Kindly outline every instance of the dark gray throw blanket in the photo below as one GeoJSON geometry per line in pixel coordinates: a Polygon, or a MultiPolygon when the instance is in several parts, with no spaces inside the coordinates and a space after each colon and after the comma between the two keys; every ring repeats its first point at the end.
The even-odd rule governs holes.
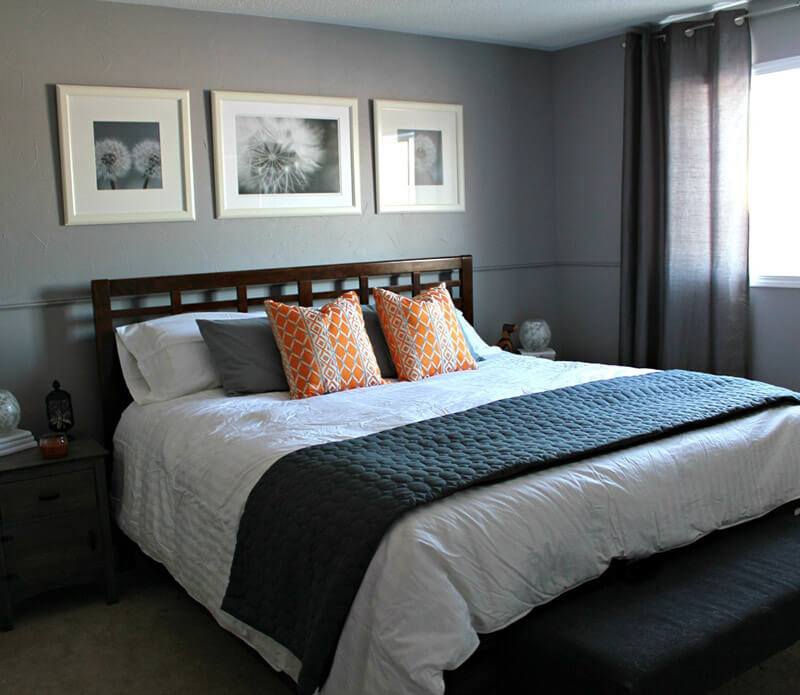
{"type": "Polygon", "coordinates": [[[309,695],[326,679],[344,622],[372,557],[386,531],[405,512],[468,487],[550,467],[730,419],[779,404],[800,403],[800,394],[753,381],[676,370],[597,381],[493,402],[478,407],[357,438],[309,447],[289,454],[274,464],[251,491],[242,517],[223,609],[287,647],[302,662],[297,691],[309,695]]]}

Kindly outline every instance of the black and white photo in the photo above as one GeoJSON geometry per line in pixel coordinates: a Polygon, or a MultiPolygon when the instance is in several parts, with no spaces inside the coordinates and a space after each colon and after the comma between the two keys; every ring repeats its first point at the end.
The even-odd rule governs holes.
{"type": "Polygon", "coordinates": [[[239,193],[243,195],[253,194],[335,193],[340,191],[338,140],[338,121],[331,119],[297,118],[280,118],[253,116],[236,116],[237,172],[239,193]]]}
{"type": "Polygon", "coordinates": [[[188,90],[64,85],[57,85],[64,219],[65,225],[182,221],[195,219],[189,96],[188,90]]]}
{"type": "Polygon", "coordinates": [[[410,184],[421,185],[443,185],[442,152],[442,132],[438,130],[419,130],[398,129],[398,142],[408,142],[410,151],[413,155],[413,167],[414,179],[410,184]]]}
{"type": "Polygon", "coordinates": [[[376,209],[378,213],[428,212],[463,212],[465,207],[463,120],[463,107],[458,104],[385,100],[374,100],[373,105],[374,143],[376,182],[376,209]]]}
{"type": "Polygon", "coordinates": [[[94,139],[97,186],[98,190],[137,189],[157,189],[162,188],[160,131],[158,122],[94,121],[94,139]]]}
{"type": "Polygon", "coordinates": [[[361,213],[359,180],[357,102],[354,98],[327,97],[241,92],[212,91],[212,103],[217,217],[301,216],[361,213]]]}

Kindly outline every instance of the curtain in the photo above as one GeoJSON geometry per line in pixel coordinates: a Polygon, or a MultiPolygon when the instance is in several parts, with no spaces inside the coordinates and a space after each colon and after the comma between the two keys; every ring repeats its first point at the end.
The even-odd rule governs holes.
{"type": "Polygon", "coordinates": [[[623,158],[620,343],[620,360],[622,364],[657,367],[660,363],[660,343],[662,331],[666,212],[665,167],[666,159],[666,112],[665,81],[666,65],[664,37],[654,33],[629,33],[626,38],[623,158]]]}
{"type": "Polygon", "coordinates": [[[749,27],[736,25],[732,19],[741,12],[719,12],[710,24],[687,37],[683,31],[698,22],[672,25],[663,32],[631,32],[626,39],[621,279],[620,358],[624,364],[662,368],[678,368],[744,376],[748,360],[748,223],[747,202],[748,111],[751,61],[749,27]]]}

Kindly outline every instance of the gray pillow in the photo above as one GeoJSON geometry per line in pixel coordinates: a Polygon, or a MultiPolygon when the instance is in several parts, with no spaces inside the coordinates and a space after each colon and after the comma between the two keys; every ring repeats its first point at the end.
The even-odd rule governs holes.
{"type": "Polygon", "coordinates": [[[382,330],[377,312],[373,305],[361,305],[364,320],[367,333],[373,348],[380,371],[383,378],[397,378],[397,372],[392,360],[390,352],[382,330]]]}
{"type": "Polygon", "coordinates": [[[209,350],[215,367],[219,374],[226,394],[231,396],[258,393],[289,390],[280,355],[268,317],[255,317],[251,319],[229,320],[197,320],[198,327],[209,350]]]}

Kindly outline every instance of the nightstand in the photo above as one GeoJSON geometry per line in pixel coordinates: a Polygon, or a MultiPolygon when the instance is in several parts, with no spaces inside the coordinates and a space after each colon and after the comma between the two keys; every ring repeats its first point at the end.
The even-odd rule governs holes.
{"type": "Polygon", "coordinates": [[[43,459],[38,447],[0,458],[0,630],[9,630],[13,625],[12,605],[47,590],[74,584],[100,581],[104,583],[107,602],[112,603],[118,599],[111,541],[108,493],[106,485],[105,459],[109,452],[92,440],[71,441],[68,454],[60,459],[43,459]]]}
{"type": "Polygon", "coordinates": [[[552,348],[547,348],[541,351],[528,351],[521,348],[519,350],[519,354],[526,356],[534,357],[551,360],[555,360],[557,355],[555,350],[552,348]]]}

